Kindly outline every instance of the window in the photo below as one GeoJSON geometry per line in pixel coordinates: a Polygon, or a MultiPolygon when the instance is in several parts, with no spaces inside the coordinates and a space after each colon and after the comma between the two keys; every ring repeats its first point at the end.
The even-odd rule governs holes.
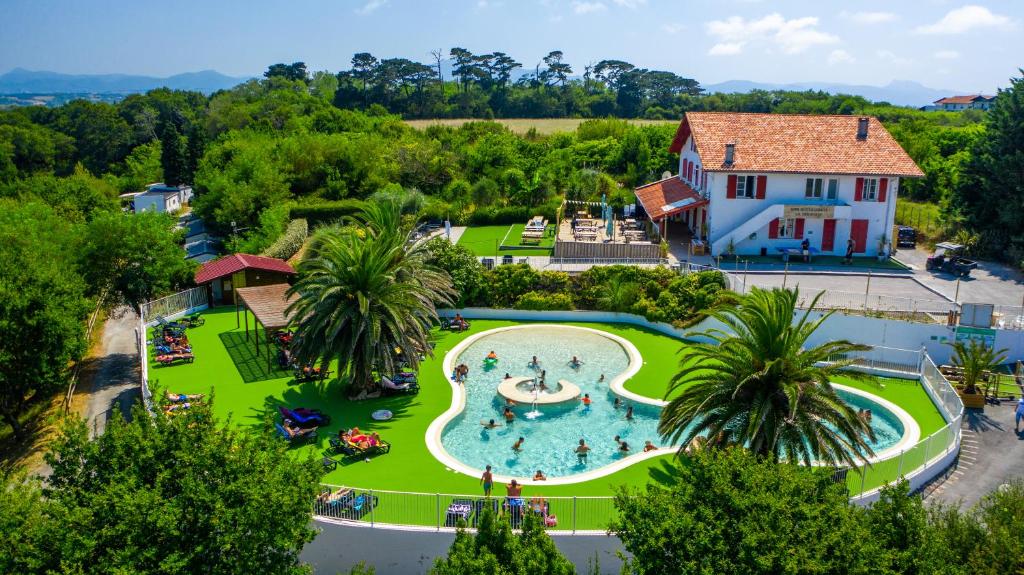
{"type": "Polygon", "coordinates": [[[863,201],[877,201],[878,187],[878,180],[871,178],[865,178],[863,184],[862,197],[863,201]]]}
{"type": "Polygon", "coordinates": [[[791,218],[787,219],[785,218],[779,218],[778,238],[793,238],[795,227],[795,219],[791,218]]]}
{"type": "Polygon", "coordinates": [[[748,176],[738,176],[737,180],[736,195],[737,198],[756,198],[756,177],[752,175],[748,176]]]}
{"type": "Polygon", "coordinates": [[[827,199],[833,200],[837,198],[838,192],[838,186],[839,180],[834,178],[828,180],[827,189],[827,199]]]}
{"type": "Polygon", "coordinates": [[[818,199],[822,198],[823,188],[823,178],[806,178],[805,197],[808,198],[814,198],[818,199]]]}

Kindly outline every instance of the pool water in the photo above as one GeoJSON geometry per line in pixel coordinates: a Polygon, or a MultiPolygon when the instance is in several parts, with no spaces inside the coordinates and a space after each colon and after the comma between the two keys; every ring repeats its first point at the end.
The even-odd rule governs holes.
{"type": "MultiPolygon", "coordinates": [[[[445,426],[440,440],[450,456],[477,470],[491,464],[494,474],[530,478],[539,468],[550,478],[573,475],[597,469],[641,452],[647,439],[659,447],[666,446],[656,432],[660,407],[623,400],[619,409],[614,406],[616,395],[609,388],[609,381],[629,368],[630,357],[618,342],[597,332],[567,326],[538,325],[489,334],[473,342],[460,353],[453,365],[464,363],[471,369],[465,384],[466,396],[464,410],[445,426]],[[529,377],[539,376],[542,368],[549,386],[563,379],[575,384],[593,400],[588,408],[578,401],[546,406],[517,405],[511,408],[517,417],[508,425],[502,415],[506,402],[495,391],[505,375],[529,377]],[[573,451],[582,437],[591,449],[586,460],[579,459],[573,451]],[[629,444],[630,451],[623,454],[614,438],[616,434],[629,444]],[[498,362],[486,363],[484,359],[492,349],[499,356],[498,362]],[[540,370],[528,366],[534,354],[539,358],[540,370]],[[488,430],[482,425],[493,419],[501,426],[488,430]],[[583,364],[575,369],[568,364],[575,355],[583,364]],[[512,447],[519,437],[523,438],[522,449],[517,453],[512,447]],[[628,406],[634,407],[632,421],[625,418],[628,406]]],[[[877,452],[898,442],[904,431],[899,420],[885,408],[870,399],[838,390],[842,399],[856,408],[872,409],[876,438],[873,447],[877,452]]]]}

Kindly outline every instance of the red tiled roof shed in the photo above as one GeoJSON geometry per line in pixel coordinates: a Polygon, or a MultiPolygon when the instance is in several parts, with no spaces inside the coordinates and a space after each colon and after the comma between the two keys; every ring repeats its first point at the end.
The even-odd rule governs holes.
{"type": "Polygon", "coordinates": [[[641,186],[634,189],[638,200],[651,219],[659,219],[679,213],[709,203],[688,185],[677,177],[673,176],[669,178],[641,186]]]}
{"type": "Polygon", "coordinates": [[[292,275],[297,272],[285,261],[274,258],[245,254],[233,254],[206,263],[197,270],[195,280],[197,284],[202,284],[218,278],[224,277],[246,269],[253,269],[292,275]]]}

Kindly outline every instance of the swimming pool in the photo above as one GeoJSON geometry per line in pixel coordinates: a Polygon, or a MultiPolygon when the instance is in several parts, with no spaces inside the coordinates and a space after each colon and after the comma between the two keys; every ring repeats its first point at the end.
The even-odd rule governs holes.
{"type": "MultiPolygon", "coordinates": [[[[639,352],[626,340],[594,329],[552,324],[530,324],[476,334],[455,348],[444,361],[448,371],[462,363],[471,369],[448,414],[431,426],[439,441],[430,448],[441,460],[464,473],[477,473],[489,464],[498,476],[530,479],[540,469],[549,479],[562,478],[569,481],[594,476],[594,471],[618,469],[641,459],[646,440],[661,448],[666,448],[656,430],[661,407],[658,401],[641,402],[621,396],[621,382],[635,374],[643,363],[639,352]],[[586,393],[592,401],[588,406],[578,399],[544,405],[517,404],[511,407],[516,418],[508,424],[502,414],[507,402],[496,391],[506,376],[538,378],[543,370],[546,384],[552,388],[561,380],[578,386],[580,398],[586,393]],[[591,449],[586,459],[580,459],[573,451],[582,438],[591,449]],[[499,357],[496,362],[484,361],[491,350],[499,357]],[[574,355],[582,361],[577,368],[569,364],[574,355]],[[520,436],[523,440],[519,452],[512,449],[520,436]],[[631,450],[622,452],[619,441],[625,441],[631,450]],[[530,365],[533,355],[539,360],[539,369],[530,365]],[[500,426],[490,429],[486,425],[493,419],[500,426]],[[632,419],[625,417],[632,406],[632,419]]],[[[836,389],[842,399],[857,409],[872,409],[876,440],[871,444],[877,453],[893,446],[905,436],[905,425],[889,408],[853,389],[836,389]]]]}

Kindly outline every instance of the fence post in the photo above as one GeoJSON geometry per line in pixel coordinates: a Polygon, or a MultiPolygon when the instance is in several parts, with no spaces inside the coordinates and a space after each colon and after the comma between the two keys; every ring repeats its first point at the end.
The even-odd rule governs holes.
{"type": "Polygon", "coordinates": [[[573,500],[572,523],[572,533],[574,534],[576,533],[577,517],[577,497],[573,495],[573,500]]]}
{"type": "Polygon", "coordinates": [[[902,469],[904,458],[905,450],[901,450],[900,454],[900,458],[898,464],[897,477],[898,481],[902,474],[902,469]]]}
{"type": "Polygon", "coordinates": [[[369,491],[370,513],[371,527],[373,527],[375,522],[375,517],[374,519],[376,505],[374,505],[374,493],[372,489],[369,491]]]}
{"type": "Polygon", "coordinates": [[[440,508],[441,504],[440,493],[435,493],[436,501],[436,507],[437,527],[437,531],[439,531],[441,526],[441,513],[440,508]]]}

